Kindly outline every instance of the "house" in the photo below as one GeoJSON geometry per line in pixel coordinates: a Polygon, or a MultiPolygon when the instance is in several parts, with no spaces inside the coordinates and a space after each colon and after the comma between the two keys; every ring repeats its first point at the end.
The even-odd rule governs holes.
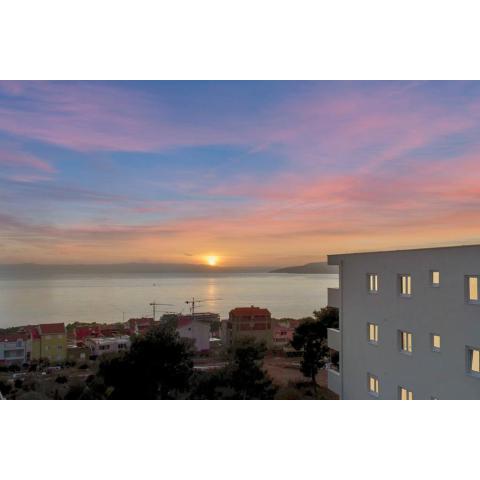
{"type": "Polygon", "coordinates": [[[83,344],[76,345],[69,345],[67,348],[67,361],[72,362],[83,362],[88,360],[91,354],[90,349],[83,344]]]}
{"type": "Polygon", "coordinates": [[[67,344],[66,332],[64,323],[54,323],[52,324],[42,324],[38,325],[38,331],[40,338],[40,358],[48,359],[51,363],[60,362],[66,362],[67,344]]]}
{"type": "Polygon", "coordinates": [[[130,318],[127,323],[127,330],[130,335],[143,335],[147,332],[153,327],[154,323],[154,319],[150,317],[142,317],[140,318],[130,318]]]}
{"type": "Polygon", "coordinates": [[[20,365],[26,362],[27,336],[24,334],[14,333],[12,334],[0,334],[0,365],[8,366],[13,364],[20,365]]]}
{"type": "Polygon", "coordinates": [[[83,344],[87,337],[98,337],[102,335],[102,331],[100,325],[94,324],[96,325],[87,325],[75,327],[73,330],[73,340],[75,345],[83,344]]]}
{"type": "Polygon", "coordinates": [[[235,343],[242,338],[251,337],[258,341],[264,342],[269,350],[273,345],[273,333],[271,315],[269,309],[252,306],[248,307],[239,307],[235,308],[229,312],[229,318],[226,324],[222,323],[222,335],[225,345],[229,346],[235,343]]]}
{"type": "Polygon", "coordinates": [[[339,329],[328,329],[328,346],[339,353],[339,370],[328,369],[328,387],[343,399],[480,399],[480,245],[364,253],[329,255],[328,264],[340,266],[340,288],[328,290],[328,305],[339,308],[339,329]]]}
{"type": "Polygon", "coordinates": [[[283,321],[278,321],[273,323],[272,342],[272,348],[278,350],[283,350],[286,348],[290,347],[294,335],[295,329],[299,322],[297,321],[292,321],[287,320],[283,321]]]}
{"type": "Polygon", "coordinates": [[[67,354],[67,337],[64,323],[53,323],[49,324],[29,325],[21,328],[20,331],[24,332],[27,336],[26,357],[26,361],[37,361],[41,359],[45,359],[52,363],[61,363],[65,362],[67,354]]]}
{"type": "Polygon", "coordinates": [[[199,314],[195,314],[195,316],[189,315],[179,315],[177,319],[177,325],[176,329],[181,338],[188,338],[193,340],[195,348],[198,352],[207,352],[210,348],[210,326],[211,322],[209,317],[203,317],[199,314]]]}
{"type": "Polygon", "coordinates": [[[124,336],[106,337],[87,337],[85,340],[85,346],[89,349],[92,356],[101,356],[108,353],[118,353],[129,350],[131,345],[131,341],[129,336],[123,335],[124,336]]]}

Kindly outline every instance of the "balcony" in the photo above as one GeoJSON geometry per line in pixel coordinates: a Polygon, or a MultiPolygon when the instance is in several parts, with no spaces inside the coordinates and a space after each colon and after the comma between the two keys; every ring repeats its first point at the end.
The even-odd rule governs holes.
{"type": "Polygon", "coordinates": [[[327,373],[328,389],[340,396],[341,396],[341,376],[340,372],[337,371],[329,368],[328,370],[327,368],[327,373]]]}
{"type": "Polygon", "coordinates": [[[340,308],[340,289],[338,288],[328,288],[328,300],[327,305],[333,307],[340,308]]]}
{"type": "Polygon", "coordinates": [[[328,337],[327,338],[327,343],[329,348],[335,350],[339,352],[341,349],[341,335],[340,330],[332,328],[328,328],[327,333],[328,337]]]}

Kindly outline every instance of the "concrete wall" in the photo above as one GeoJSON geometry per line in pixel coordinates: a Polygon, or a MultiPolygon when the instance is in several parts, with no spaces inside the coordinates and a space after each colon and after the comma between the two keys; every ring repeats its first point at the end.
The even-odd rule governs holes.
{"type": "Polygon", "coordinates": [[[210,347],[210,323],[208,322],[195,320],[187,325],[177,329],[180,337],[193,339],[195,343],[195,349],[198,351],[208,351],[210,347]]]}
{"type": "Polygon", "coordinates": [[[467,303],[465,289],[465,276],[480,274],[480,246],[461,247],[329,256],[329,264],[340,264],[340,304],[342,399],[363,399],[374,398],[367,391],[367,376],[369,372],[379,378],[379,399],[397,399],[399,386],[403,386],[414,392],[414,399],[480,399],[480,379],[467,374],[466,346],[480,347],[480,305],[467,303]],[[398,330],[410,331],[413,335],[413,353],[408,355],[399,351],[398,330]],[[400,296],[398,274],[412,274],[412,296],[407,298],[400,296]],[[379,327],[379,340],[377,345],[369,344],[367,336],[367,322],[377,323],[379,327]],[[375,295],[367,291],[367,273],[376,273],[379,277],[379,291],[375,295]],[[441,334],[441,352],[432,352],[431,333],[441,334]],[[440,270],[440,284],[437,288],[431,285],[431,270],[440,270]]]}

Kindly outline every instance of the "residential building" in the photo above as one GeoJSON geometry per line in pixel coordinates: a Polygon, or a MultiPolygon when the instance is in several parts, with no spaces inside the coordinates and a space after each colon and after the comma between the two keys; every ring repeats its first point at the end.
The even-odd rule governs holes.
{"type": "Polygon", "coordinates": [[[26,362],[27,335],[14,333],[12,334],[0,334],[0,365],[8,366],[13,364],[20,365],[26,362]]]}
{"type": "Polygon", "coordinates": [[[211,334],[210,331],[211,319],[207,316],[203,316],[200,314],[195,314],[195,316],[189,315],[179,315],[177,319],[177,327],[176,329],[181,338],[186,338],[190,339],[194,342],[194,346],[197,352],[208,352],[210,348],[210,338],[211,334]]]}
{"type": "Polygon", "coordinates": [[[88,360],[91,354],[91,350],[87,346],[78,344],[80,345],[69,345],[67,348],[67,361],[72,362],[83,362],[88,360]]]}
{"type": "Polygon", "coordinates": [[[252,306],[248,307],[237,307],[230,311],[228,320],[226,324],[221,326],[225,345],[231,345],[237,342],[239,339],[248,337],[253,338],[258,341],[264,342],[269,350],[273,345],[273,336],[272,321],[270,311],[264,308],[252,306]]]}
{"type": "Polygon", "coordinates": [[[149,317],[143,317],[139,318],[130,318],[127,323],[127,327],[129,335],[142,335],[152,328],[155,322],[153,318],[149,317]]]}
{"type": "Polygon", "coordinates": [[[124,336],[106,337],[87,337],[85,340],[85,345],[90,351],[92,356],[101,356],[108,353],[118,353],[129,350],[131,345],[131,341],[129,336],[125,335],[124,336]]]}
{"type": "Polygon", "coordinates": [[[330,389],[345,399],[480,399],[480,245],[364,253],[328,255],[328,264],[340,266],[340,289],[328,289],[328,305],[339,308],[339,330],[328,329],[328,346],[339,352],[340,371],[328,370],[328,384],[330,389]]]}
{"type": "Polygon", "coordinates": [[[86,325],[78,326],[73,329],[73,341],[75,345],[83,344],[86,338],[91,337],[97,337],[102,336],[102,331],[100,325],[96,324],[86,325]]]}
{"type": "Polygon", "coordinates": [[[272,348],[276,350],[291,350],[291,343],[296,327],[299,325],[300,321],[292,319],[280,321],[273,321],[272,338],[272,348]]]}
{"type": "Polygon", "coordinates": [[[64,323],[54,323],[52,324],[29,325],[20,328],[19,332],[23,332],[27,334],[26,357],[27,361],[37,361],[41,359],[47,360],[51,363],[62,363],[66,361],[67,351],[67,336],[64,323]]]}

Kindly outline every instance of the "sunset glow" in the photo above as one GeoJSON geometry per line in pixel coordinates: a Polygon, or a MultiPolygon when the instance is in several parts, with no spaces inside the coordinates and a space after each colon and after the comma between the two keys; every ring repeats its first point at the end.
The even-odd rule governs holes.
{"type": "Polygon", "coordinates": [[[218,263],[219,259],[217,256],[211,255],[212,256],[207,256],[206,259],[207,264],[211,266],[216,266],[218,263]]]}
{"type": "Polygon", "coordinates": [[[480,213],[480,82],[8,82],[0,82],[0,262],[74,263],[157,262],[218,264],[218,259],[197,256],[213,247],[222,253],[221,265],[252,265],[281,266],[324,260],[326,253],[431,246],[478,242],[480,213]]]}

